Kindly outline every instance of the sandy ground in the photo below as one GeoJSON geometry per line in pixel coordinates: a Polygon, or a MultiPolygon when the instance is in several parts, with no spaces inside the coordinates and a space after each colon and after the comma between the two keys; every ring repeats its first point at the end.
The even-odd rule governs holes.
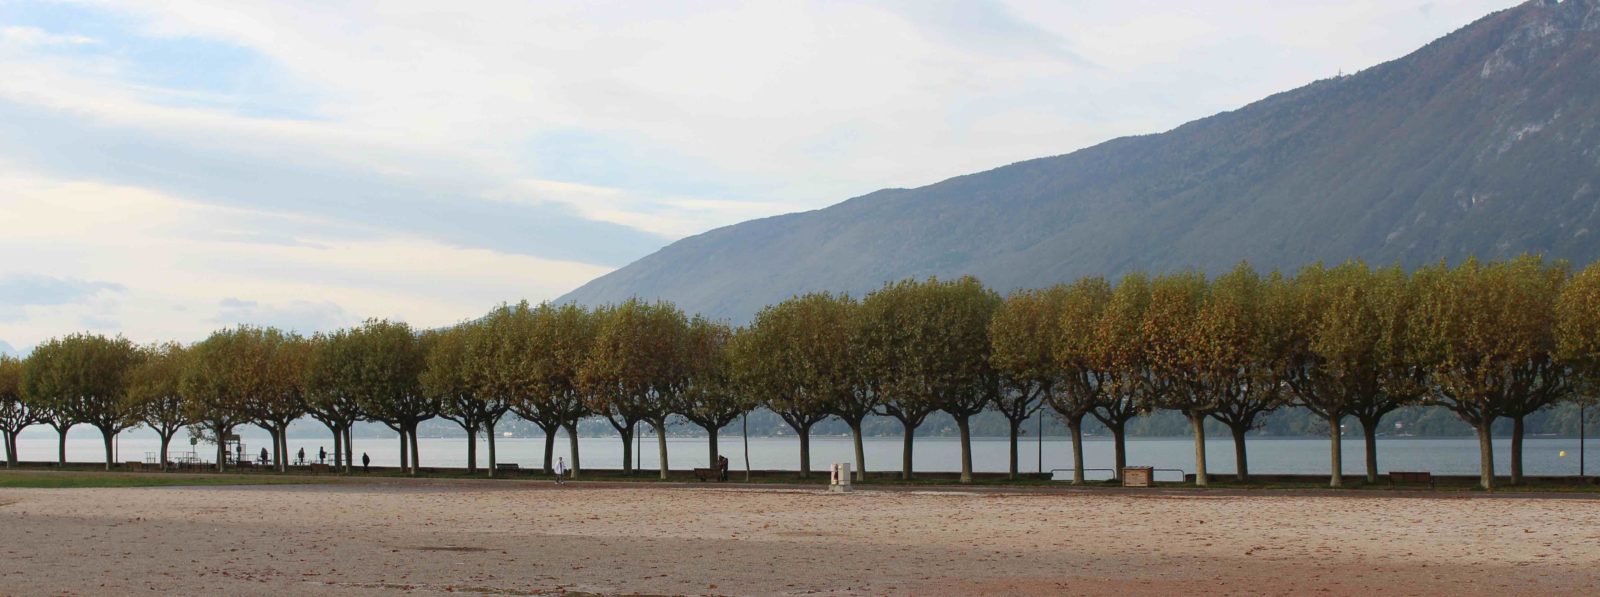
{"type": "Polygon", "coordinates": [[[416,594],[914,594],[918,595],[1085,594],[1591,594],[1600,584],[1600,502],[1592,499],[1267,495],[1077,492],[1037,494],[862,490],[845,496],[810,490],[504,482],[395,481],[323,485],[100,489],[0,490],[0,594],[273,594],[277,595],[416,594]]]}

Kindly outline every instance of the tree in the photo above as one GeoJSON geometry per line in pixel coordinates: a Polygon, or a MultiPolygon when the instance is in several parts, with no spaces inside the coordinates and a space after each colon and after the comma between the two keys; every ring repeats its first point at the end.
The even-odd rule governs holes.
{"type": "Polygon", "coordinates": [[[1098,350],[1096,331],[1113,295],[1110,285],[1103,278],[1085,278],[1059,292],[1055,308],[1046,314],[1045,329],[1049,331],[1057,380],[1045,393],[1045,400],[1067,424],[1071,437],[1074,456],[1074,484],[1085,483],[1082,432],[1082,423],[1086,416],[1107,405],[1106,395],[1112,371],[1098,350]]]}
{"type": "Polygon", "coordinates": [[[77,423],[87,423],[101,431],[105,446],[106,470],[112,469],[114,457],[113,439],[117,433],[135,424],[125,408],[124,376],[137,363],[141,353],[126,339],[87,334],[75,334],[62,338],[49,340],[35,348],[29,357],[21,379],[24,392],[36,404],[44,405],[51,424],[57,429],[60,440],[60,463],[65,464],[65,441],[67,429],[77,423]]]}
{"type": "Polygon", "coordinates": [[[180,389],[185,364],[186,350],[178,343],[166,343],[144,347],[142,362],[128,372],[126,380],[126,409],[134,419],[156,432],[160,439],[159,459],[162,470],[167,467],[171,440],[183,428],[193,423],[186,408],[180,389]]]}
{"type": "MultiPolygon", "coordinates": [[[[599,323],[592,352],[580,373],[580,378],[594,400],[593,408],[606,416],[619,431],[640,421],[648,422],[656,429],[660,479],[667,479],[669,470],[665,428],[667,418],[680,410],[679,402],[687,377],[687,320],[683,313],[670,303],[660,302],[652,304],[630,299],[608,310],[599,323]]],[[[631,441],[631,433],[626,433],[623,441],[631,441]]],[[[625,459],[625,467],[632,463],[625,459]]]]}
{"type": "MultiPolygon", "coordinates": [[[[534,359],[530,379],[531,412],[540,420],[550,421],[567,430],[571,460],[568,471],[575,477],[580,472],[578,422],[590,414],[589,400],[579,379],[579,373],[589,355],[595,339],[597,319],[592,312],[573,304],[555,305],[546,302],[533,312],[530,341],[538,349],[521,351],[523,355],[534,359]]],[[[554,431],[553,427],[546,437],[545,468],[550,468],[553,449],[554,431]]]]}
{"type": "MultiPolygon", "coordinates": [[[[1485,490],[1495,487],[1491,425],[1501,416],[1521,417],[1541,402],[1553,401],[1568,392],[1565,371],[1550,357],[1555,344],[1548,331],[1554,322],[1554,303],[1565,275],[1564,266],[1546,267],[1539,258],[1525,256],[1512,262],[1483,264],[1472,258],[1452,270],[1442,264],[1420,270],[1414,275],[1422,290],[1415,333],[1419,360],[1430,365],[1431,402],[1446,407],[1477,431],[1480,447],[1480,483],[1485,490]]],[[[1520,433],[1513,436],[1513,482],[1520,482],[1520,433]]]]}
{"type": "Polygon", "coordinates": [[[344,334],[344,341],[349,342],[354,366],[345,372],[349,377],[341,382],[355,398],[361,412],[395,430],[401,435],[402,465],[413,477],[418,471],[417,427],[420,423],[439,415],[440,402],[422,390],[420,379],[426,364],[427,347],[407,323],[382,320],[369,320],[344,334]]]}
{"type": "Polygon", "coordinates": [[[719,454],[718,431],[747,412],[751,407],[735,385],[727,347],[733,336],[733,331],[728,325],[696,316],[689,324],[686,355],[687,361],[687,377],[681,400],[681,415],[691,422],[705,429],[708,435],[708,466],[717,467],[719,454]]]}
{"type": "Polygon", "coordinates": [[[1196,320],[1197,332],[1192,338],[1203,375],[1202,390],[1211,395],[1212,408],[1208,414],[1230,429],[1235,449],[1237,481],[1244,482],[1248,480],[1248,459],[1245,434],[1260,425],[1260,417],[1284,404],[1290,394],[1284,390],[1286,337],[1292,324],[1293,305],[1288,296],[1287,282],[1275,272],[1265,281],[1245,262],[1214,281],[1196,320]]]}
{"type": "Polygon", "coordinates": [[[250,400],[268,384],[269,368],[261,330],[248,326],[214,332],[206,339],[190,347],[184,365],[179,388],[187,417],[217,445],[217,471],[224,471],[227,458],[225,445],[237,426],[249,421],[250,400]]]}
{"type": "Polygon", "coordinates": [[[1000,377],[1001,391],[995,401],[995,408],[1007,418],[1009,433],[1009,457],[1008,478],[1016,479],[1019,472],[1018,442],[1023,422],[1038,412],[1043,404],[1043,397],[1049,395],[1061,381],[1062,374],[1055,357],[1055,345],[1061,339],[1062,309],[1067,289],[1058,285],[1044,290],[1027,290],[1015,292],[1008,296],[992,318],[989,331],[992,365],[1000,377]]]}
{"type": "Polygon", "coordinates": [[[1589,265],[1572,277],[1564,287],[1558,300],[1556,324],[1557,354],[1561,362],[1569,368],[1575,394],[1581,393],[1586,399],[1578,408],[1587,408],[1600,389],[1600,261],[1589,265]]]}
{"type": "MultiPolygon", "coordinates": [[[[1149,353],[1143,332],[1143,322],[1150,303],[1150,281],[1143,273],[1129,273],[1120,280],[1099,316],[1085,330],[1064,330],[1064,334],[1083,335],[1091,340],[1081,346],[1083,366],[1103,372],[1100,378],[1101,403],[1089,412],[1112,432],[1114,446],[1114,476],[1119,481],[1126,466],[1126,424],[1147,411],[1153,392],[1161,386],[1149,363],[1149,353]]],[[[1064,315],[1063,328],[1069,327],[1078,318],[1068,319],[1064,315]]]]}
{"type": "MultiPolygon", "coordinates": [[[[480,430],[487,430],[493,443],[493,426],[507,411],[507,404],[501,400],[490,400],[479,393],[480,386],[474,382],[473,355],[472,347],[478,343],[475,338],[487,332],[483,324],[469,322],[438,332],[429,348],[424,369],[420,381],[423,392],[440,403],[440,416],[456,423],[467,433],[467,461],[469,474],[477,474],[477,435],[480,430]]],[[[491,453],[489,468],[492,477],[495,466],[494,457],[491,453]]]]}
{"type": "Polygon", "coordinates": [[[256,362],[252,364],[259,372],[254,389],[246,396],[244,407],[249,420],[269,433],[273,441],[272,455],[274,468],[280,472],[286,471],[289,461],[287,451],[287,426],[307,413],[302,394],[303,380],[309,344],[296,334],[269,327],[251,327],[246,332],[249,342],[254,344],[256,362]]]}
{"type": "Polygon", "coordinates": [[[1197,485],[1209,485],[1206,463],[1204,420],[1218,403],[1210,385],[1211,366],[1198,320],[1210,290],[1204,275],[1190,272],[1157,277],[1151,284],[1150,301],[1141,325],[1151,374],[1148,379],[1151,385],[1147,398],[1153,407],[1179,411],[1188,419],[1193,434],[1197,485]]]}
{"type": "MultiPolygon", "coordinates": [[[[871,399],[842,401],[856,396],[847,393],[852,384],[850,355],[854,339],[850,303],[847,298],[836,299],[831,295],[819,293],[795,297],[764,308],[756,315],[751,324],[734,338],[729,349],[736,382],[743,392],[776,414],[794,430],[799,440],[801,478],[810,475],[810,433],[812,427],[834,413],[841,413],[859,442],[861,421],[865,415],[859,409],[871,399]]],[[[863,454],[857,452],[858,465],[863,454]]]]}
{"type": "Polygon", "coordinates": [[[334,466],[349,473],[354,464],[353,439],[353,425],[364,418],[356,395],[360,390],[360,371],[361,361],[356,340],[352,339],[348,330],[337,330],[330,333],[319,333],[311,338],[307,350],[307,359],[301,381],[303,399],[308,415],[326,426],[334,438],[334,466]]]}
{"type": "Polygon", "coordinates": [[[963,480],[970,480],[970,432],[966,421],[998,392],[998,378],[987,372],[988,321],[1001,299],[971,277],[966,277],[953,282],[903,280],[870,293],[862,303],[862,363],[877,382],[880,399],[880,414],[897,418],[905,429],[901,478],[911,477],[915,429],[935,410],[944,410],[954,416],[968,441],[963,441],[963,480]]]}
{"type": "Polygon", "coordinates": [[[0,355],[0,437],[3,441],[6,452],[6,464],[8,468],[16,466],[18,459],[16,437],[21,430],[40,421],[38,413],[22,397],[22,377],[23,361],[8,355],[0,355]]]}

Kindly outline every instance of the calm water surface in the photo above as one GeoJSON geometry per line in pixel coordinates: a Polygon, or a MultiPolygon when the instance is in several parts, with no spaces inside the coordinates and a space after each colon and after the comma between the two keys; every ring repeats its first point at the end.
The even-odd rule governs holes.
{"type": "MultiPolygon", "coordinates": [[[[1472,438],[1379,439],[1379,470],[1425,470],[1440,474],[1478,474],[1477,442],[1472,438]]],[[[1262,438],[1248,440],[1251,471],[1257,473],[1327,474],[1330,446],[1325,438],[1262,438]]],[[[1574,438],[1530,438],[1525,441],[1525,471],[1531,475],[1578,475],[1578,439],[1574,438]]],[[[1187,438],[1147,438],[1128,441],[1128,464],[1194,471],[1192,441],[1187,438]]],[[[798,441],[791,437],[750,438],[749,465],[756,469],[799,469],[798,441]]],[[[916,470],[958,471],[960,460],[959,440],[951,438],[918,438],[915,447],[916,470]]],[[[466,438],[422,438],[419,444],[422,466],[465,467],[467,448],[466,438]]],[[[622,458],[621,442],[615,437],[581,437],[581,464],[586,468],[620,468],[622,458]]],[[[532,467],[543,462],[543,437],[516,437],[497,440],[497,460],[532,467]]],[[[853,449],[849,437],[813,437],[812,442],[812,469],[824,470],[828,463],[853,461],[853,449]]],[[[705,466],[708,456],[705,438],[668,438],[669,462],[674,469],[705,466]]],[[[868,438],[865,443],[866,463],[869,470],[900,470],[901,438],[868,438]]],[[[103,462],[103,444],[97,431],[83,426],[68,433],[68,461],[103,462]]],[[[976,438],[972,441],[976,471],[1005,472],[1008,442],[1003,438],[976,438]]],[[[22,460],[54,461],[57,437],[50,430],[33,428],[17,439],[22,460]]],[[[148,429],[124,432],[117,441],[118,461],[142,460],[159,450],[159,441],[148,429]]],[[[356,438],[355,443],[356,455],[366,452],[377,466],[398,465],[397,438],[356,438]]],[[[1071,443],[1064,438],[1046,438],[1042,445],[1042,470],[1071,467],[1071,443]]],[[[1218,475],[1234,472],[1232,441],[1226,438],[1207,441],[1209,471],[1218,475]]],[[[1112,467],[1114,445],[1104,437],[1085,439],[1086,469],[1112,467]]],[[[1359,436],[1343,441],[1345,473],[1364,473],[1364,449],[1359,436]]],[[[1020,445],[1020,467],[1027,472],[1041,470],[1041,444],[1031,437],[1020,445]]],[[[744,468],[745,454],[740,436],[722,436],[719,447],[736,468],[744,468]]],[[[290,455],[303,447],[313,461],[319,447],[332,450],[332,438],[289,438],[290,455]]],[[[170,451],[175,454],[195,449],[203,459],[212,460],[216,448],[203,443],[193,449],[181,435],[170,451]]],[[[647,469],[657,467],[655,437],[644,437],[640,465],[647,469]]],[[[1496,439],[1495,452],[1498,473],[1509,471],[1509,439],[1496,439]]],[[[1600,472],[1600,441],[1589,441],[1587,448],[1587,473],[1600,472]]],[[[247,453],[253,456],[271,441],[247,431],[242,433],[247,453]]],[[[568,456],[568,438],[558,436],[555,455],[568,456]]],[[[480,467],[487,461],[485,440],[479,439],[480,467]]],[[[1088,471],[1089,478],[1107,478],[1110,471],[1088,471]]],[[[1167,472],[1157,478],[1176,478],[1179,473],[1167,472]]]]}

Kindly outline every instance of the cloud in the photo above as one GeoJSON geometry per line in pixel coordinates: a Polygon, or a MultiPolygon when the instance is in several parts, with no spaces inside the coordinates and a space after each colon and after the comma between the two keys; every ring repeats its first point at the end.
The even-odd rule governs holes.
{"type": "Polygon", "coordinates": [[[119,293],[126,289],[122,285],[110,282],[59,278],[46,275],[21,273],[0,276],[0,321],[16,321],[26,318],[29,307],[66,305],[85,302],[98,296],[109,293],[119,293]]]}
{"type": "Polygon", "coordinates": [[[35,27],[7,26],[0,29],[0,42],[24,46],[56,46],[65,45],[69,46],[98,44],[99,41],[86,36],[69,34],[54,34],[35,27]]]}
{"type": "Polygon", "coordinates": [[[263,305],[258,302],[228,297],[218,302],[218,313],[211,321],[225,327],[248,324],[276,327],[305,334],[351,325],[361,321],[342,307],[329,301],[294,300],[275,305],[263,305]]]}
{"type": "Polygon", "coordinates": [[[12,345],[0,339],[0,354],[15,357],[20,357],[21,355],[12,345]]]}

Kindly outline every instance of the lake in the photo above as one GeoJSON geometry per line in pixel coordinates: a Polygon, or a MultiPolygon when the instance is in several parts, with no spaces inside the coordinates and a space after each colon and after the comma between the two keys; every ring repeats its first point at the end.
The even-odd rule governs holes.
{"type": "MultiPolygon", "coordinates": [[[[1478,474],[1477,442],[1472,438],[1383,438],[1378,441],[1380,470],[1424,470],[1439,474],[1478,474]]],[[[1328,474],[1328,443],[1327,439],[1260,437],[1249,439],[1250,467],[1253,473],[1328,474]]],[[[1530,475],[1578,475],[1577,438],[1530,438],[1525,441],[1525,472],[1530,475]]],[[[1185,438],[1141,438],[1128,441],[1128,464],[1193,472],[1192,440],[1185,438]]],[[[750,438],[749,465],[755,469],[798,469],[798,440],[792,437],[750,438]]],[[[959,440],[929,437],[916,440],[915,463],[917,471],[959,471],[959,440]]],[[[466,438],[423,438],[419,441],[421,464],[426,467],[465,467],[466,438]]],[[[498,461],[536,468],[542,462],[544,441],[542,437],[516,437],[497,440],[498,461]]],[[[621,441],[612,437],[580,437],[582,464],[585,468],[621,468],[621,441]]],[[[852,443],[849,437],[829,436],[812,439],[812,470],[825,470],[829,463],[853,461],[852,443]]],[[[676,470],[706,465],[707,450],[705,438],[668,437],[669,462],[676,470]]],[[[864,441],[869,471],[900,470],[901,438],[877,437],[864,441]]],[[[103,462],[103,446],[98,432],[84,425],[68,433],[68,460],[76,462],[103,462]]],[[[21,460],[54,461],[57,439],[51,430],[35,427],[17,438],[21,460]]],[[[1007,464],[1007,441],[1003,438],[973,438],[975,471],[1005,472],[1007,464]]],[[[117,439],[118,461],[141,460],[160,449],[156,436],[147,430],[131,430],[117,439]]],[[[368,453],[376,466],[398,465],[398,439],[356,437],[355,454],[368,453]]],[[[1071,443],[1065,438],[1046,437],[1042,444],[1043,470],[1071,467],[1071,443]]],[[[1209,471],[1215,475],[1234,472],[1231,439],[1208,439],[1209,471]]],[[[1112,467],[1114,447],[1108,436],[1085,439],[1086,469],[1112,467]]],[[[1364,449],[1359,435],[1343,441],[1345,473],[1364,473],[1364,449]]],[[[1040,471],[1040,443],[1035,439],[1023,440],[1019,465],[1024,472],[1040,471]]],[[[291,437],[288,441],[291,454],[303,447],[313,460],[319,447],[333,449],[330,437],[291,437]]],[[[734,434],[721,437],[722,452],[738,470],[745,466],[741,438],[734,434]]],[[[655,438],[644,437],[640,467],[648,470],[658,466],[655,438]]],[[[1509,439],[1496,439],[1497,473],[1509,472],[1509,439]]],[[[270,444],[265,434],[254,435],[249,429],[241,434],[249,455],[270,444]]],[[[1588,442],[1588,474],[1595,474],[1600,466],[1600,440],[1588,442]]],[[[171,449],[174,454],[192,449],[182,434],[171,449]]],[[[203,443],[197,448],[202,458],[213,459],[215,448],[203,443]]],[[[557,438],[556,455],[566,455],[567,437],[557,438]]],[[[479,466],[487,463],[485,441],[480,437],[479,466]]],[[[1089,471],[1089,478],[1109,478],[1109,471],[1089,471]]],[[[1177,479],[1178,472],[1159,473],[1160,479],[1177,479]]]]}

